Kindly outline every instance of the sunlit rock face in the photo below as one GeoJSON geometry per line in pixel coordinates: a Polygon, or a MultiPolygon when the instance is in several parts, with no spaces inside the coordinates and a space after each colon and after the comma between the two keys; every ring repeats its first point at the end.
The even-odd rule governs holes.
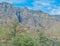
{"type": "Polygon", "coordinates": [[[25,7],[26,8],[16,10],[20,12],[19,13],[17,12],[20,18],[17,19],[21,21],[19,22],[24,25],[26,27],[30,29],[34,29],[33,28],[36,30],[40,30],[40,28],[48,29],[52,27],[55,23],[55,20],[52,18],[54,17],[52,17],[48,14],[41,11],[31,10],[29,10],[29,9],[25,7]]]}
{"type": "Polygon", "coordinates": [[[16,16],[15,12],[16,12],[14,8],[11,4],[4,2],[2,3],[0,3],[0,20],[1,22],[0,23],[7,23],[12,20],[16,18],[16,16]]]}
{"type": "MultiPolygon", "coordinates": [[[[0,3],[0,23],[9,23],[15,19],[17,19],[19,22],[20,23],[22,24],[29,29],[33,30],[31,29],[38,31],[36,30],[40,30],[40,28],[46,29],[50,29],[55,23],[56,25],[56,23],[58,16],[57,18],[53,16],[53,17],[48,14],[43,12],[39,10],[29,10],[27,7],[23,8],[18,8],[17,6],[17,8],[13,6],[11,6],[13,5],[5,2],[1,2],[3,3],[0,3]]],[[[58,20],[59,20],[59,19],[58,18],[58,20]]],[[[57,21],[57,23],[58,23],[58,22],[57,21]]]]}

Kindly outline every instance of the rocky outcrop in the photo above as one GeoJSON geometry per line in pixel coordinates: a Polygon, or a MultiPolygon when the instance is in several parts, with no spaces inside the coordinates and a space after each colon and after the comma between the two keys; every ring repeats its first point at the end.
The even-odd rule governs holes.
{"type": "Polygon", "coordinates": [[[9,23],[15,19],[17,19],[19,22],[20,23],[29,29],[31,29],[32,31],[32,29],[37,31],[38,30],[39,32],[40,28],[47,29],[49,29],[51,27],[55,24],[56,24],[56,22],[53,16],[52,18],[50,15],[39,10],[40,11],[36,10],[29,10],[27,7],[23,8],[16,8],[12,6],[13,5],[5,2],[1,3],[0,4],[0,23],[9,23]]]}

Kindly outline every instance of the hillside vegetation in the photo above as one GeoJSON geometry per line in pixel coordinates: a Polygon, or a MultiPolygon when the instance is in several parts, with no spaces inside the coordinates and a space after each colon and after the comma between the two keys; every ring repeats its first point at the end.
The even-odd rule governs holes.
{"type": "Polygon", "coordinates": [[[0,24],[0,46],[60,46],[60,42],[56,39],[54,39],[50,38],[45,35],[44,29],[41,29],[39,32],[33,31],[28,30],[27,28],[22,25],[17,22],[19,21],[13,21],[12,24],[10,24],[4,25],[0,24]]]}

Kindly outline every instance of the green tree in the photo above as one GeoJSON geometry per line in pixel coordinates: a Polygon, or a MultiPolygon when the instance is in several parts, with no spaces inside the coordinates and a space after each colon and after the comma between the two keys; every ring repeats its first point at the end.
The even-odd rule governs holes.
{"type": "Polygon", "coordinates": [[[24,37],[23,35],[19,36],[21,37],[17,36],[11,40],[13,41],[11,42],[13,46],[36,46],[36,44],[30,36],[24,34],[24,37]]]}
{"type": "Polygon", "coordinates": [[[19,23],[17,19],[16,19],[10,23],[14,24],[13,25],[13,31],[14,29],[13,34],[14,38],[16,35],[16,30],[17,32],[16,27],[17,27],[19,23]]]}
{"type": "Polygon", "coordinates": [[[52,46],[52,42],[54,42],[46,36],[45,37],[44,31],[40,31],[39,36],[40,40],[39,38],[40,44],[40,46],[52,46]]]}

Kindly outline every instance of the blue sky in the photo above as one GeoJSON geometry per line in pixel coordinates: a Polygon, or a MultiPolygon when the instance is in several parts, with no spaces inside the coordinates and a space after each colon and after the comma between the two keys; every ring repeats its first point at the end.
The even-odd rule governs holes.
{"type": "Polygon", "coordinates": [[[37,10],[41,10],[50,14],[55,15],[60,15],[60,0],[0,0],[0,2],[6,2],[11,3],[16,7],[28,7],[30,9],[37,10]]]}

